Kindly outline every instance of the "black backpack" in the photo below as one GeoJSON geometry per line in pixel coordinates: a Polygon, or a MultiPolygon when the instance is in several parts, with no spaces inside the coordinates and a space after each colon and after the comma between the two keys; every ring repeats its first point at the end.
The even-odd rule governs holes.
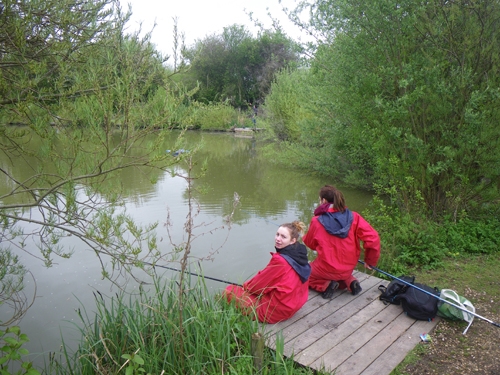
{"type": "Polygon", "coordinates": [[[379,299],[383,301],[385,305],[389,304],[393,304],[400,305],[400,300],[395,297],[405,291],[408,286],[404,283],[399,280],[402,280],[408,283],[413,284],[416,277],[404,276],[400,276],[399,278],[391,281],[387,286],[381,285],[378,288],[381,293],[379,299]]]}
{"type": "Polygon", "coordinates": [[[379,286],[379,289],[382,293],[379,298],[386,303],[402,305],[403,310],[408,316],[418,320],[433,320],[437,314],[438,308],[438,298],[440,294],[439,290],[423,284],[414,282],[415,277],[402,276],[398,278],[415,286],[418,288],[413,287],[395,279],[387,287],[379,286]]]}

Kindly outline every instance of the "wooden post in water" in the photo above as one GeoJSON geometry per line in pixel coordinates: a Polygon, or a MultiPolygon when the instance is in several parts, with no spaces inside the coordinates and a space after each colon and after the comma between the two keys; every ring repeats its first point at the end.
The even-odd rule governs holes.
{"type": "Polygon", "coordinates": [[[264,339],[262,335],[257,332],[253,334],[252,333],[251,351],[253,358],[253,362],[256,372],[260,372],[262,368],[264,360],[264,339]]]}

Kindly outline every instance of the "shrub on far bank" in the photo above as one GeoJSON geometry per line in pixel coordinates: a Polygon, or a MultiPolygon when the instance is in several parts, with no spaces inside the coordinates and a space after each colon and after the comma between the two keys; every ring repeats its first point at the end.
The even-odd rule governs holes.
{"type": "Polygon", "coordinates": [[[196,129],[218,131],[228,130],[232,127],[237,126],[240,119],[238,111],[228,104],[222,103],[214,103],[210,104],[196,103],[193,110],[192,123],[196,129]]]}

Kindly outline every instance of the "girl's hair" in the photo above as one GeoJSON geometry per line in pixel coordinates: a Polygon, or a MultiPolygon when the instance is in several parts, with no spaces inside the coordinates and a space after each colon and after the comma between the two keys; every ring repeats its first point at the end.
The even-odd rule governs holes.
{"type": "Polygon", "coordinates": [[[319,194],[320,199],[326,199],[326,201],[333,205],[333,206],[337,211],[344,212],[346,208],[345,199],[341,191],[335,187],[331,185],[326,185],[320,189],[319,194]]]}
{"type": "Polygon", "coordinates": [[[298,239],[300,235],[301,234],[305,232],[306,226],[303,222],[298,221],[294,221],[291,223],[286,223],[279,226],[282,227],[287,228],[290,232],[291,238],[294,239],[298,239]]]}

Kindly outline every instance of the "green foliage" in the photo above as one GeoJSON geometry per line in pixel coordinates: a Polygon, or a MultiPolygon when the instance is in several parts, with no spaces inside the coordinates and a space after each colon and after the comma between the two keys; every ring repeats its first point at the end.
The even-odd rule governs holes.
{"type": "MultiPolygon", "coordinates": [[[[9,0],[2,2],[0,20],[2,25],[1,42],[3,49],[0,68],[0,109],[17,105],[18,110],[16,114],[22,118],[37,108],[29,104],[39,102],[44,111],[61,98],[60,89],[71,84],[71,74],[66,74],[70,71],[64,67],[70,64],[76,64],[83,55],[92,51],[94,46],[98,46],[113,32],[116,25],[112,21],[112,2],[108,0],[101,0],[76,2],[72,0],[54,1],[14,1],[9,0]]],[[[118,24],[123,20],[117,20],[118,24]]]]}
{"type": "Polygon", "coordinates": [[[296,62],[298,58],[296,45],[279,30],[275,31],[264,31],[256,38],[252,37],[249,31],[237,24],[224,28],[222,34],[209,36],[197,42],[195,46],[185,53],[190,61],[190,70],[185,76],[184,82],[200,83],[200,90],[195,94],[195,99],[203,103],[224,102],[228,101],[235,107],[246,109],[249,104],[261,102],[267,93],[276,72],[289,64],[296,62]]]}
{"type": "MultiPolygon", "coordinates": [[[[200,280],[194,284],[184,296],[182,310],[179,309],[179,301],[175,283],[164,283],[156,279],[153,290],[147,291],[141,287],[138,295],[128,296],[124,293],[109,298],[96,294],[97,312],[95,317],[88,316],[83,310],[80,314],[83,323],[82,334],[82,341],[78,350],[72,356],[65,350],[61,359],[52,358],[49,371],[54,374],[74,374],[117,373],[120,368],[125,368],[127,374],[149,373],[154,374],[166,373],[171,374],[219,374],[223,373],[238,374],[253,374],[253,360],[251,354],[251,335],[259,329],[259,323],[246,316],[220,296],[210,296],[200,280]],[[183,329],[179,329],[181,320],[183,329]]],[[[292,361],[267,350],[262,374],[313,373],[304,369],[296,368],[292,361]]]]}
{"type": "Polygon", "coordinates": [[[198,103],[191,106],[194,108],[192,121],[195,127],[204,130],[227,130],[238,124],[238,112],[231,106],[225,103],[216,103],[208,105],[202,103],[198,103]]]}
{"type": "Polygon", "coordinates": [[[315,121],[314,114],[311,110],[309,100],[310,102],[312,94],[308,82],[310,78],[310,74],[307,70],[297,69],[299,70],[284,69],[279,72],[271,85],[271,90],[265,101],[265,108],[271,128],[278,139],[293,142],[301,141],[306,145],[313,145],[311,140],[317,139],[322,132],[321,128],[315,125],[315,121]]]}
{"type": "Polygon", "coordinates": [[[127,365],[126,366],[125,375],[136,375],[141,374],[145,372],[144,368],[141,366],[145,363],[143,358],[138,355],[137,353],[132,353],[134,354],[122,354],[121,358],[126,360],[125,364],[123,366],[127,365]]]}
{"type": "Polygon", "coordinates": [[[293,165],[316,172],[342,182],[346,185],[366,188],[370,186],[374,168],[371,162],[371,158],[364,142],[366,132],[355,132],[351,127],[343,125],[338,114],[333,111],[332,106],[336,101],[335,97],[330,87],[325,84],[325,79],[310,69],[286,70],[279,73],[272,85],[270,94],[266,98],[265,107],[271,128],[278,139],[288,141],[280,145],[280,153],[272,159],[282,162],[293,161],[293,165]]]}
{"type": "Polygon", "coordinates": [[[28,361],[23,361],[22,357],[29,354],[28,350],[22,347],[29,340],[26,334],[22,333],[18,326],[10,326],[4,331],[0,329],[0,350],[1,354],[0,359],[0,375],[40,375],[40,372],[33,368],[32,363],[28,361]],[[19,364],[20,369],[13,371],[14,364],[19,364]]]}
{"type": "Polygon", "coordinates": [[[321,93],[315,96],[318,119],[327,140],[321,144],[331,149],[328,164],[340,166],[334,176],[350,183],[359,183],[366,186],[376,183],[400,195],[394,203],[411,212],[421,210],[430,217],[438,218],[442,215],[455,215],[462,210],[474,211],[486,204],[497,203],[500,172],[498,165],[500,133],[496,125],[499,121],[500,79],[498,42],[500,34],[497,24],[500,8],[499,2],[476,2],[470,3],[433,1],[424,3],[415,0],[399,1],[355,2],[343,0],[300,3],[298,10],[310,5],[309,31],[320,38],[311,65],[311,71],[315,77],[310,84],[321,93]],[[407,202],[421,200],[421,205],[408,206],[407,202]]]}
{"type": "MultiPolygon", "coordinates": [[[[51,267],[54,257],[70,257],[72,252],[63,238],[69,236],[82,242],[99,256],[105,254],[111,257],[101,264],[109,264],[109,269],[130,271],[132,266],[145,257],[152,259],[160,255],[154,235],[155,224],[145,227],[137,226],[123,210],[123,185],[119,177],[122,170],[140,168],[148,171],[163,172],[178,161],[165,154],[164,141],[168,127],[181,126],[195,88],[189,91],[169,81],[163,58],[155,49],[148,35],[140,37],[138,33],[126,36],[125,27],[130,15],[122,12],[118,2],[109,0],[17,1],[2,1],[0,15],[2,53],[0,57],[0,154],[2,158],[0,192],[0,219],[2,223],[1,261],[15,263],[16,258],[7,259],[9,243],[27,252],[38,246],[40,253],[30,252],[51,267]]],[[[0,302],[15,296],[21,286],[4,275],[0,275],[1,289],[0,302]]],[[[103,277],[112,277],[109,270],[103,270],[103,277]]],[[[12,273],[13,267],[5,263],[7,272],[12,273]]]]}
{"type": "Polygon", "coordinates": [[[105,51],[101,49],[90,55],[78,66],[78,70],[72,73],[72,85],[69,89],[73,91],[92,90],[94,95],[61,98],[59,102],[58,114],[72,123],[84,128],[89,126],[95,127],[132,129],[154,127],[162,127],[168,120],[172,104],[180,105],[182,98],[176,100],[165,91],[166,72],[162,66],[162,60],[148,40],[141,40],[137,37],[126,37],[123,41],[119,35],[107,40],[108,45],[105,51]],[[168,99],[174,99],[171,104],[167,105],[168,99]]]}
{"type": "Polygon", "coordinates": [[[494,216],[483,219],[468,217],[464,211],[457,221],[452,218],[445,218],[440,222],[428,220],[423,214],[419,217],[397,209],[397,207],[389,205],[377,196],[365,214],[366,219],[379,231],[382,242],[382,249],[380,268],[384,269],[393,274],[402,274],[409,268],[422,268],[428,270],[442,267],[447,259],[456,259],[467,256],[498,253],[500,248],[500,219],[494,216]]]}
{"type": "MultiPolygon", "coordinates": [[[[7,326],[21,317],[26,312],[24,308],[17,310],[18,305],[23,305],[23,299],[19,295],[23,288],[24,277],[27,271],[23,265],[19,262],[18,257],[8,250],[4,249],[0,249],[0,305],[4,310],[9,306],[13,308],[13,315],[8,321],[0,321],[0,326],[7,326]]],[[[6,315],[3,315],[4,320],[6,315]]]]}

